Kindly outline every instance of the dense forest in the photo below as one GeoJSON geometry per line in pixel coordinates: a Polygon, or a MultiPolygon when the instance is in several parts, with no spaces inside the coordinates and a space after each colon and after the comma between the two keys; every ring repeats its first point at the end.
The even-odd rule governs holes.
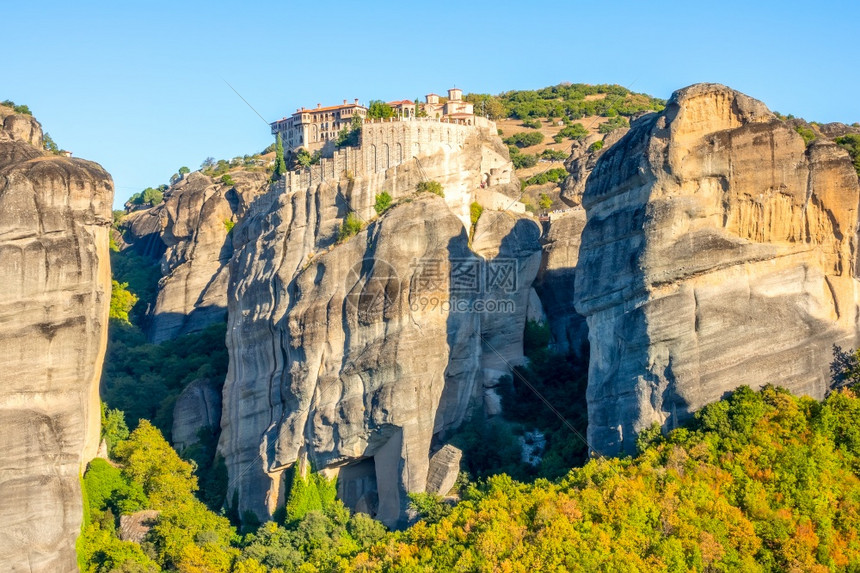
{"type": "Polygon", "coordinates": [[[249,532],[236,529],[225,514],[213,512],[194,495],[197,485],[193,464],[183,461],[150,423],[142,420],[135,431],[111,447],[111,461],[95,460],[84,477],[88,519],[78,545],[84,571],[276,572],[303,571],[656,571],[723,570],[764,571],[852,569],[860,566],[860,480],[860,400],[850,388],[835,392],[822,402],[797,397],[770,385],[758,392],[742,386],[730,398],[703,408],[692,423],[663,436],[657,428],[640,435],[638,456],[624,459],[595,459],[557,479],[523,483],[503,474],[463,485],[456,506],[428,495],[413,496],[413,507],[423,518],[403,532],[390,532],[364,514],[352,514],[333,496],[334,486],[321,477],[295,475],[287,507],[276,520],[249,532]],[[159,511],[157,522],[141,545],[120,541],[115,534],[118,515],[147,508],[159,511]]]}

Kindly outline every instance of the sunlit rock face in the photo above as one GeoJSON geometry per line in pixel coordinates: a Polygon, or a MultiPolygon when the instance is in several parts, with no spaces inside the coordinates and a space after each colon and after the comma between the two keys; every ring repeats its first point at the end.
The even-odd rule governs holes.
{"type": "Polygon", "coordinates": [[[484,174],[511,168],[505,150],[494,133],[472,135],[462,143],[381,171],[337,178],[299,189],[275,187],[256,201],[234,230],[234,254],[230,264],[227,344],[231,359],[224,389],[219,450],[227,465],[231,487],[227,499],[265,519],[284,503],[287,469],[307,459],[314,470],[338,476],[339,495],[347,505],[397,528],[407,521],[408,492],[445,489],[459,459],[449,448],[437,456],[451,432],[476,408],[499,409],[495,386],[511,365],[522,362],[522,337],[534,279],[540,264],[540,227],[532,218],[486,209],[473,230],[469,221],[469,206],[479,191],[506,196],[518,187],[515,180],[494,177],[488,186],[484,174]],[[482,282],[491,262],[511,270],[509,282],[499,281],[491,290],[467,284],[471,276],[482,282]],[[338,242],[338,230],[350,209],[369,224],[354,237],[338,242]],[[373,199],[385,190],[397,204],[377,218],[373,199]],[[425,179],[443,183],[444,198],[414,190],[425,179]],[[499,304],[491,312],[473,311],[476,303],[490,297],[499,304]],[[449,306],[456,297],[462,306],[449,306]]]}
{"type": "Polygon", "coordinates": [[[600,157],[588,179],[582,201],[588,215],[579,250],[574,296],[576,309],[587,318],[591,351],[588,390],[590,443],[602,455],[634,451],[636,433],[657,421],[669,429],[698,409],[742,384],[778,383],[799,394],[821,398],[828,388],[832,344],[856,346],[858,309],[856,271],[858,179],[846,152],[824,137],[807,146],[792,126],[776,118],[762,103],[721,85],[700,84],[675,92],[664,111],[637,119],[627,134],[600,157]]]}
{"type": "Polygon", "coordinates": [[[97,163],[45,154],[41,149],[41,127],[32,117],[12,114],[10,109],[0,106],[0,241],[0,275],[4,280],[0,295],[0,533],[0,562],[5,572],[76,572],[75,544],[83,518],[80,477],[87,462],[95,455],[99,440],[99,408],[98,387],[106,344],[108,312],[111,289],[108,249],[113,187],[111,177],[97,163]]]}

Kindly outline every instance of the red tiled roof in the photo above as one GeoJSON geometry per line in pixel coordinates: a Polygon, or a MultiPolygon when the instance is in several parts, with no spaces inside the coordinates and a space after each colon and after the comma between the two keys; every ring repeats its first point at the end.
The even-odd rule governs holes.
{"type": "Polygon", "coordinates": [[[344,104],[324,107],[318,108],[303,108],[292,115],[304,113],[317,113],[340,109],[359,107],[365,108],[359,104],[356,104],[344,104]]]}

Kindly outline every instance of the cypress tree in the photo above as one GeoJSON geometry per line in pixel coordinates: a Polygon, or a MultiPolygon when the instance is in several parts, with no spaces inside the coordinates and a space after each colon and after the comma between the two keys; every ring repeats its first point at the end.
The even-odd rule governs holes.
{"type": "Polygon", "coordinates": [[[280,134],[278,133],[276,137],[276,146],[275,151],[276,155],[275,162],[275,168],[272,177],[273,180],[279,179],[282,175],[286,173],[286,166],[284,158],[284,150],[280,134]]]}

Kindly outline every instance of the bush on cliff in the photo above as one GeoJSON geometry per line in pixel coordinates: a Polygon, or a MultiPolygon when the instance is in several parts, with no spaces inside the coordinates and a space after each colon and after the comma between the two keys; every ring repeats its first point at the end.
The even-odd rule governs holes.
{"type": "Polygon", "coordinates": [[[416,186],[416,191],[420,193],[423,192],[429,192],[437,195],[444,198],[444,194],[443,187],[440,182],[434,181],[421,181],[416,186]]]}
{"type": "Polygon", "coordinates": [[[847,134],[847,135],[836,138],[836,143],[848,151],[850,157],[851,157],[854,167],[860,177],[860,134],[847,134]]]}
{"type": "Polygon", "coordinates": [[[363,226],[361,221],[355,212],[350,211],[345,218],[340,228],[338,235],[338,241],[344,241],[360,232],[363,226]]]}

